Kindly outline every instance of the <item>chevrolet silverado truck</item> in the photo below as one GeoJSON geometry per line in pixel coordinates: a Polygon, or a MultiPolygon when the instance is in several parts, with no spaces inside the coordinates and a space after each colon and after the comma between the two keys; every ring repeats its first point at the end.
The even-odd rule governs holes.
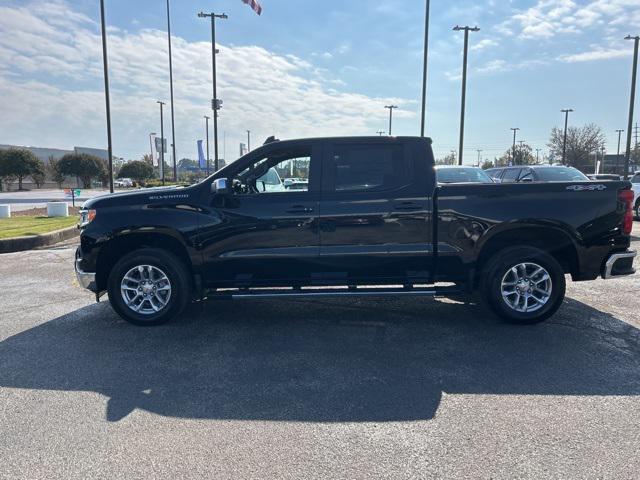
{"type": "Polygon", "coordinates": [[[438,184],[430,139],[405,137],[352,137],[271,141],[191,187],[142,190],[94,198],[84,204],[80,216],[81,242],[76,254],[75,268],[79,284],[95,293],[97,302],[106,292],[115,311],[126,320],[137,325],[158,325],[176,317],[192,301],[219,298],[231,299],[354,296],[442,296],[476,292],[497,315],[518,325],[540,322],[554,314],[564,301],[566,274],[578,282],[633,274],[634,252],[629,250],[633,218],[633,195],[630,182],[473,183],[438,184]],[[275,170],[279,176],[308,179],[303,189],[273,191],[266,183],[275,170]]]}

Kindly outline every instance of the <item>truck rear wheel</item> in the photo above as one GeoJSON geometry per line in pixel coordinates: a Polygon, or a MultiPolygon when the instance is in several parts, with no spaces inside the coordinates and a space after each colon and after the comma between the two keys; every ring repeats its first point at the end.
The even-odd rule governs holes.
{"type": "Polygon", "coordinates": [[[534,324],[544,321],[553,315],[561,305],[565,297],[566,283],[563,269],[555,259],[545,252],[536,248],[520,246],[508,248],[495,254],[487,263],[482,274],[481,294],[491,309],[506,322],[517,324],[534,324]]]}
{"type": "Polygon", "coordinates": [[[118,261],[111,271],[108,280],[108,291],[110,303],[116,312],[125,320],[138,326],[151,326],[163,324],[169,321],[182,311],[190,301],[190,281],[187,269],[183,262],[168,252],[158,249],[146,248],[131,252],[118,261]]]}

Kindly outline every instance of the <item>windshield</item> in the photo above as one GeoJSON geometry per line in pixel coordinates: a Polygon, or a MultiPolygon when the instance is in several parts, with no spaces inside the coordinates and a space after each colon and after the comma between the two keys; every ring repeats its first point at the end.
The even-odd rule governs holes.
{"type": "Polygon", "coordinates": [[[492,179],[482,170],[478,168],[436,168],[437,181],[440,183],[493,183],[492,179]]]}
{"type": "Polygon", "coordinates": [[[578,170],[571,167],[543,167],[541,168],[536,168],[535,171],[539,181],[548,182],[559,182],[582,181],[589,181],[589,178],[578,170]]]}

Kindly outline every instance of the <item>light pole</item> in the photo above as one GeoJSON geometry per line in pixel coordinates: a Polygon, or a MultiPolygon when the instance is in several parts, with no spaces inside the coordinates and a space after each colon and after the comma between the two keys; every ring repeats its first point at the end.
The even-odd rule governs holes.
{"type": "Polygon", "coordinates": [[[513,132],[513,137],[512,156],[512,161],[514,167],[515,165],[516,145],[516,136],[517,132],[521,129],[516,127],[517,128],[511,128],[511,129],[513,132]]]}
{"type": "Polygon", "coordinates": [[[615,168],[615,174],[619,174],[619,166],[620,154],[621,138],[621,134],[625,131],[621,129],[619,129],[615,131],[618,133],[618,137],[617,154],[615,168]]]}
{"type": "Polygon", "coordinates": [[[215,154],[214,167],[215,171],[217,171],[219,166],[218,133],[218,111],[220,110],[222,102],[217,98],[216,57],[217,52],[216,47],[216,43],[215,18],[226,19],[229,17],[225,14],[220,14],[199,12],[198,17],[203,18],[211,18],[212,50],[212,66],[213,88],[213,92],[212,109],[214,113],[214,156],[215,154]]]}
{"type": "Polygon", "coordinates": [[[165,165],[164,160],[165,146],[164,131],[163,112],[163,108],[166,102],[158,101],[157,102],[160,106],[161,136],[160,160],[160,170],[163,187],[165,184],[165,174],[164,167],[165,165]]]}
{"type": "Polygon", "coordinates": [[[464,130],[466,99],[467,68],[468,54],[469,32],[476,32],[480,30],[478,27],[471,27],[467,26],[463,27],[457,25],[452,29],[455,31],[464,31],[463,67],[462,90],[461,108],[460,127],[459,155],[458,164],[463,165],[464,130]]]}
{"type": "Polygon", "coordinates": [[[250,152],[251,150],[251,131],[249,130],[247,130],[247,151],[250,152]]]}
{"type": "Polygon", "coordinates": [[[172,126],[172,147],[173,165],[174,181],[177,181],[177,169],[175,131],[174,97],[173,79],[172,60],[171,30],[170,9],[170,0],[166,0],[167,14],[168,38],[169,69],[170,79],[171,116],[172,126]]]}
{"type": "Polygon", "coordinates": [[[563,146],[562,165],[566,165],[566,150],[568,125],[568,121],[569,113],[573,112],[573,109],[564,109],[560,111],[565,114],[565,120],[564,135],[563,146]]]}
{"type": "Polygon", "coordinates": [[[428,50],[429,34],[430,0],[426,0],[425,27],[424,51],[423,70],[422,99],[421,126],[421,137],[425,137],[426,108],[427,83],[428,63],[428,50]]]}
{"type": "Polygon", "coordinates": [[[478,157],[477,166],[480,167],[481,160],[481,156],[482,150],[480,149],[477,150],[478,153],[478,157]]]}
{"type": "Polygon", "coordinates": [[[389,136],[393,135],[392,134],[392,118],[393,110],[398,108],[398,106],[394,105],[389,105],[384,107],[385,109],[389,109],[389,136]]]}
{"type": "Polygon", "coordinates": [[[103,62],[104,76],[105,92],[106,114],[107,131],[108,153],[109,185],[110,193],[114,193],[113,178],[113,156],[112,139],[111,124],[110,101],[109,81],[108,72],[108,53],[107,48],[106,25],[105,15],[104,0],[100,0],[102,45],[103,49],[103,62]]]}
{"type": "Polygon", "coordinates": [[[379,136],[381,136],[385,134],[387,132],[380,130],[376,132],[379,136]]]}
{"type": "Polygon", "coordinates": [[[633,126],[634,107],[635,99],[636,85],[638,61],[638,55],[640,36],[628,36],[624,38],[627,40],[634,40],[634,55],[633,60],[632,81],[630,99],[629,118],[628,122],[627,139],[625,162],[625,169],[624,180],[628,179],[631,150],[631,142],[633,126]]]}
{"type": "Polygon", "coordinates": [[[206,122],[206,175],[209,176],[210,170],[210,160],[209,139],[209,121],[210,117],[205,115],[204,117],[206,122]]]}

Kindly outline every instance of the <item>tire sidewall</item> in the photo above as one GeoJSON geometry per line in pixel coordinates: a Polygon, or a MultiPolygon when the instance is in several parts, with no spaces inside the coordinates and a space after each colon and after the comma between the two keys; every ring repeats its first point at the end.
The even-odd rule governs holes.
{"type": "Polygon", "coordinates": [[[555,313],[561,305],[564,299],[566,288],[565,274],[559,263],[550,255],[538,249],[530,247],[512,247],[496,254],[490,261],[484,274],[485,278],[483,285],[483,296],[493,311],[506,321],[517,324],[532,324],[541,322],[547,319],[555,313]],[[542,308],[534,312],[519,312],[508,306],[502,297],[501,287],[503,278],[508,270],[519,263],[535,263],[545,268],[551,277],[552,285],[552,290],[550,298],[542,308]]]}
{"type": "Polygon", "coordinates": [[[125,320],[138,326],[152,326],[166,323],[181,312],[188,302],[190,297],[189,278],[183,264],[174,256],[161,250],[153,249],[144,249],[132,252],[118,261],[109,274],[108,283],[108,291],[110,303],[116,312],[125,320]],[[145,315],[135,312],[128,307],[122,298],[120,288],[122,279],[127,272],[138,265],[149,265],[157,267],[166,274],[171,284],[171,295],[168,305],[159,312],[149,315],[145,315]]]}

